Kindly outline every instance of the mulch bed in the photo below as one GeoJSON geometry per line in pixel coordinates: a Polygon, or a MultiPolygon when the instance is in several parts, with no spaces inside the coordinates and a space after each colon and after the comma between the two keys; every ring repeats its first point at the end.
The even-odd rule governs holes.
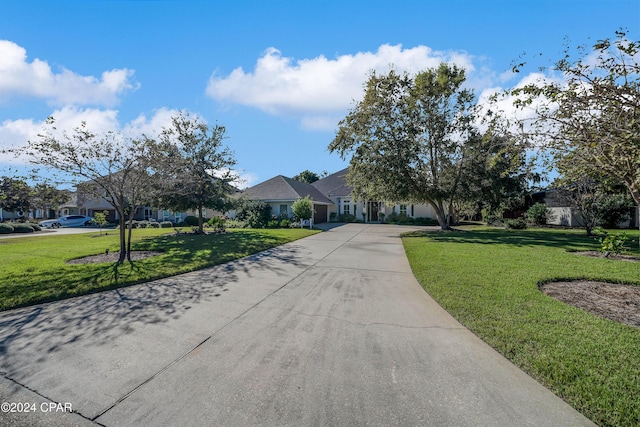
{"type": "Polygon", "coordinates": [[[604,253],[597,251],[585,251],[581,252],[575,252],[576,254],[591,257],[625,261],[634,262],[640,262],[640,257],[632,255],[626,255],[609,253],[608,256],[604,253]]]}
{"type": "MultiPolygon", "coordinates": [[[[70,260],[66,263],[71,264],[83,264],[117,262],[119,258],[119,252],[111,252],[107,254],[102,254],[90,256],[70,260]]],[[[153,251],[131,251],[131,260],[136,261],[144,259],[162,254],[161,252],[153,251]]]]}
{"type": "Polygon", "coordinates": [[[540,288],[546,294],[558,300],[606,318],[612,320],[636,327],[640,327],[640,286],[591,281],[571,281],[567,282],[553,282],[544,284],[540,288]]]}

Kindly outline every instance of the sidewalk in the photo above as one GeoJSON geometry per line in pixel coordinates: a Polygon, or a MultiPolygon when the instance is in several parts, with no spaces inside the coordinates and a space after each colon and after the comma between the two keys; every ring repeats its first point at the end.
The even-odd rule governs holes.
{"type": "Polygon", "coordinates": [[[120,425],[292,425],[583,426],[591,423],[456,322],[424,292],[412,275],[398,235],[409,228],[383,225],[348,224],[262,253],[213,268],[137,286],[53,303],[0,313],[1,396],[21,397],[35,392],[41,399],[72,404],[78,423],[92,420],[105,426],[120,425]]]}

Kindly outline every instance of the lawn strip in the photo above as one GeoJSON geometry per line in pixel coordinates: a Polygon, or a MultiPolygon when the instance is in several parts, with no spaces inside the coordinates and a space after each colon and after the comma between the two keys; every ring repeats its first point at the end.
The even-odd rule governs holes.
{"type": "Polygon", "coordinates": [[[597,241],[576,231],[547,229],[515,231],[492,229],[472,229],[460,232],[413,233],[403,239],[406,251],[416,278],[434,299],[468,328],[534,378],[539,381],[599,425],[623,426],[640,425],[640,329],[605,319],[565,304],[543,294],[538,288],[539,284],[557,279],[586,279],[640,285],[640,263],[591,258],[578,255],[572,251],[597,249],[597,241]]]}
{"type": "Polygon", "coordinates": [[[0,257],[2,264],[0,278],[0,310],[4,310],[72,297],[89,293],[131,285],[209,267],[247,256],[316,233],[305,229],[271,229],[265,230],[235,229],[223,234],[205,235],[183,234],[178,236],[165,229],[134,229],[132,250],[150,250],[162,252],[161,255],[131,263],[67,264],[67,260],[103,253],[107,250],[117,252],[119,248],[117,232],[110,231],[108,235],[84,234],[6,239],[0,247],[0,257]]]}

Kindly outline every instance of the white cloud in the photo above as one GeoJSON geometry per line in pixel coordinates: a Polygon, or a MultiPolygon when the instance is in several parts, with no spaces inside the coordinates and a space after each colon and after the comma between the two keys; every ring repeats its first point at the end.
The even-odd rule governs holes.
{"type": "Polygon", "coordinates": [[[63,69],[56,73],[51,68],[46,61],[38,59],[28,62],[26,49],[8,40],[0,40],[0,97],[7,99],[20,96],[43,98],[53,105],[64,105],[68,104],[85,105],[113,106],[117,104],[120,96],[128,91],[137,89],[139,85],[133,81],[134,70],[126,69],[116,69],[103,72],[100,77],[79,75],[67,69],[63,69]]]}
{"type": "Polygon", "coordinates": [[[437,66],[442,62],[454,63],[467,69],[470,74],[475,70],[471,56],[463,52],[445,52],[435,51],[425,46],[403,49],[401,45],[383,45],[375,52],[361,52],[351,55],[340,55],[333,59],[329,59],[324,56],[298,60],[282,56],[281,52],[274,48],[270,48],[258,59],[252,72],[246,72],[241,68],[236,68],[227,76],[221,76],[215,73],[210,77],[206,90],[207,95],[222,102],[254,107],[271,114],[289,114],[302,117],[302,126],[312,129],[333,129],[337,123],[336,116],[350,107],[353,101],[361,98],[364,83],[372,70],[382,73],[388,72],[391,67],[401,72],[405,71],[412,73],[437,66]]]}

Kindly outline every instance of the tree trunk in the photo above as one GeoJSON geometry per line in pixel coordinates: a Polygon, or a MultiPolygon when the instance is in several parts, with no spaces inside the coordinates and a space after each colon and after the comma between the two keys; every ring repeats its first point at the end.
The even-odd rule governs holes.
{"type": "Polygon", "coordinates": [[[450,230],[451,228],[449,220],[449,216],[447,214],[441,201],[433,202],[429,201],[428,203],[433,207],[439,224],[442,230],[450,230]]]}
{"type": "Polygon", "coordinates": [[[120,250],[118,262],[120,264],[124,262],[126,255],[126,223],[124,215],[118,212],[119,216],[119,228],[120,234],[119,232],[120,242],[120,250]]]}
{"type": "Polygon", "coordinates": [[[204,234],[203,225],[203,212],[202,214],[203,208],[204,207],[200,206],[198,208],[198,218],[199,222],[198,231],[199,234],[204,234]]]}

